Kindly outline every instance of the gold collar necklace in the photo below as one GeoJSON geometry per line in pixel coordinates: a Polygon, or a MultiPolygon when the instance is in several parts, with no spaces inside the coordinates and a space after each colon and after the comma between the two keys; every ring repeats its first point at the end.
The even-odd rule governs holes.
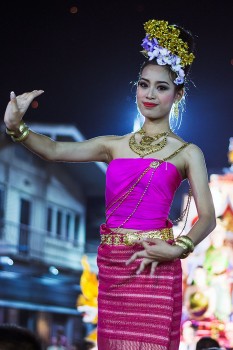
{"type": "Polygon", "coordinates": [[[132,151],[137,154],[141,157],[143,158],[145,156],[158,151],[165,147],[167,143],[167,136],[169,135],[169,131],[156,134],[154,136],[150,136],[146,135],[146,132],[141,128],[140,130],[135,133],[133,133],[129,140],[129,145],[132,151]],[[139,134],[143,136],[138,144],[134,135],[139,134]],[[159,139],[162,138],[162,140],[155,144],[151,144],[159,139]]]}

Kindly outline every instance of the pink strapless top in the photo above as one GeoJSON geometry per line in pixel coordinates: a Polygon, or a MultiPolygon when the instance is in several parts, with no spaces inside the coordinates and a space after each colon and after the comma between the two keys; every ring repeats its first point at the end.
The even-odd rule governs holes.
{"type": "Polygon", "coordinates": [[[149,167],[152,162],[157,160],[153,158],[119,158],[111,161],[109,164],[106,175],[106,191],[105,195],[106,201],[106,222],[108,227],[113,228],[119,227],[140,230],[158,229],[172,226],[172,224],[168,219],[170,208],[176,191],[182,180],[181,175],[175,165],[166,161],[161,162],[157,169],[150,168],[148,172],[138,181],[144,170],[149,167]],[[131,192],[126,197],[127,192],[131,192]],[[125,223],[123,222],[130,217],[125,223]]]}

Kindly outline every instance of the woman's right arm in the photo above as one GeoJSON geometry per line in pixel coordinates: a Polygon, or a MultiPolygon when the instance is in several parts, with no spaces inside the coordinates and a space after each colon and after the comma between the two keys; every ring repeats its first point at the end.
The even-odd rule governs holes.
{"type": "MultiPolygon", "coordinates": [[[[46,136],[34,132],[30,130],[29,135],[22,143],[25,147],[42,158],[49,161],[80,162],[97,161],[108,162],[110,158],[109,151],[109,146],[112,136],[97,137],[83,142],[57,142],[46,136]]],[[[12,92],[10,97],[10,101],[7,106],[5,113],[4,119],[7,129],[15,132],[16,136],[20,135],[19,126],[22,119],[33,99],[43,93],[43,90],[34,90],[34,91],[17,96],[12,92]]]]}

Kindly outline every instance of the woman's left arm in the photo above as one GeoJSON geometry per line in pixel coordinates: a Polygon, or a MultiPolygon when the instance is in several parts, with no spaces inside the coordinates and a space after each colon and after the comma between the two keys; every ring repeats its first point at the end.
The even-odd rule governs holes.
{"type": "MultiPolygon", "coordinates": [[[[198,220],[188,233],[187,235],[193,242],[195,247],[198,244],[212,232],[216,225],[215,211],[212,197],[209,186],[205,160],[202,152],[196,145],[190,145],[185,155],[186,169],[186,173],[190,184],[198,215],[198,220]]],[[[126,263],[127,265],[139,258],[143,258],[136,273],[141,273],[147,265],[151,264],[151,274],[153,274],[159,262],[167,261],[171,261],[182,256],[184,249],[177,245],[171,245],[160,239],[146,239],[138,243],[142,244],[144,250],[133,254],[130,259],[126,263]]]]}
{"type": "Polygon", "coordinates": [[[198,147],[194,145],[190,145],[189,149],[187,149],[186,158],[186,172],[192,191],[193,196],[197,210],[198,216],[198,220],[188,233],[187,236],[192,239],[195,246],[200,243],[203,239],[207,237],[210,232],[212,232],[216,225],[215,211],[212,197],[209,186],[207,172],[204,157],[202,151],[198,147]]]}

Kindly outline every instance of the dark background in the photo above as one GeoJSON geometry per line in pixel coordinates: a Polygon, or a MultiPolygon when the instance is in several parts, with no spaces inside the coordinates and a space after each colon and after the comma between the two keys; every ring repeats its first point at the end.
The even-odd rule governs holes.
{"type": "Polygon", "coordinates": [[[196,38],[197,51],[192,70],[192,79],[195,85],[191,85],[189,89],[184,116],[178,134],[186,140],[198,144],[204,152],[208,169],[216,169],[229,166],[227,158],[229,139],[233,134],[232,108],[233,104],[232,84],[233,70],[233,29],[232,1],[227,5],[226,1],[139,1],[100,1],[54,0],[42,1],[2,1],[0,7],[0,31],[1,53],[0,78],[0,108],[3,116],[11,89],[17,94],[36,89],[45,89],[44,95],[38,98],[39,107],[35,109],[30,108],[25,117],[26,121],[34,122],[74,124],[88,138],[106,134],[124,134],[132,131],[133,121],[137,114],[135,102],[135,88],[132,83],[137,79],[139,68],[144,59],[141,53],[141,42],[145,35],[143,23],[152,18],[167,20],[171,23],[179,24],[192,31],[196,38]],[[78,7],[75,14],[69,10],[74,6],[78,7]]]}

